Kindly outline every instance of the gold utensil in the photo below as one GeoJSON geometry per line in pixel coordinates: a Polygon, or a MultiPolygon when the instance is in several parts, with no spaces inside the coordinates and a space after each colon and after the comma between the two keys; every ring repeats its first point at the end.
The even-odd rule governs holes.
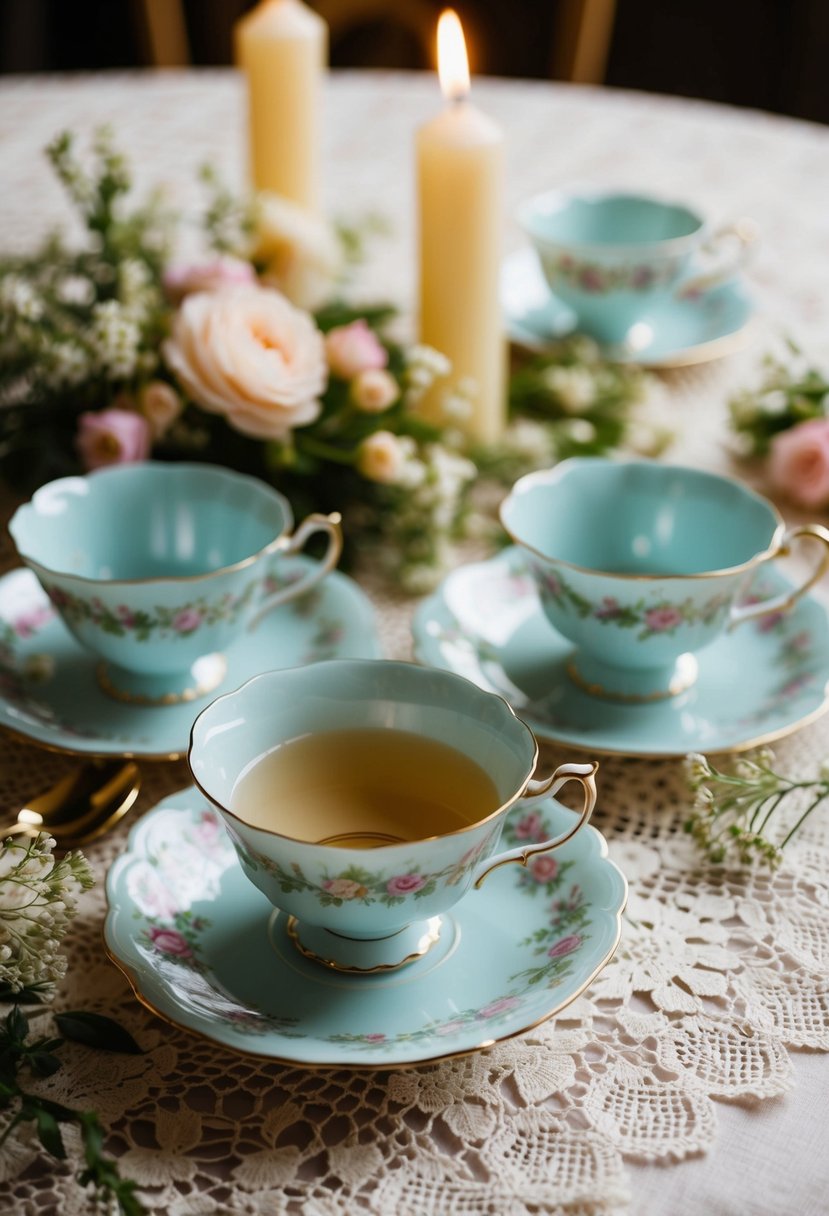
{"type": "Polygon", "coordinates": [[[31,836],[40,831],[48,832],[62,848],[83,844],[98,838],[115,826],[134,804],[140,790],[140,774],[134,762],[93,760],[60,780],[50,789],[34,798],[18,812],[17,819],[0,830],[0,840],[11,834],[24,833],[31,836]]]}

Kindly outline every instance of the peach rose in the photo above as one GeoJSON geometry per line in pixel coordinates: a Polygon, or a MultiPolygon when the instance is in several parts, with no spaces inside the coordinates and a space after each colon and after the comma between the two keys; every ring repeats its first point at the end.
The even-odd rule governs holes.
{"type": "Polygon", "coordinates": [[[250,255],[256,262],[264,265],[263,278],[299,307],[309,309],[317,308],[329,298],[343,269],[343,255],[341,246],[330,224],[281,196],[263,191],[257,196],[253,244],[250,255]]]}
{"type": "Polygon", "coordinates": [[[829,419],[814,419],[802,423],[777,435],[772,441],[769,468],[771,481],[778,490],[785,494],[795,503],[808,508],[819,508],[829,505],[829,419]]]}
{"type": "Polygon", "coordinates": [[[389,408],[398,398],[400,394],[399,386],[391,374],[381,369],[369,369],[359,373],[352,381],[350,395],[352,403],[358,410],[368,413],[379,413],[389,408]]]}
{"type": "Polygon", "coordinates": [[[346,325],[338,326],[330,330],[325,339],[327,357],[330,370],[337,377],[348,380],[365,371],[385,368],[388,362],[388,353],[375,333],[364,319],[360,318],[346,325]]]}
{"type": "Polygon", "coordinates": [[[184,300],[173,321],[172,336],[162,345],[165,361],[195,402],[208,411],[225,415],[230,424],[243,433],[260,439],[282,439],[292,428],[315,421],[320,411],[319,395],[324,391],[327,375],[323,338],[310,315],[294,308],[282,295],[271,289],[252,285],[190,295],[184,300]]]}

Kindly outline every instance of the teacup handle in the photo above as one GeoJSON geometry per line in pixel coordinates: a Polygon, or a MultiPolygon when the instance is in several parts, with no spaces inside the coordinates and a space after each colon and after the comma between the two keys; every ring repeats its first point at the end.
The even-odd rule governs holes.
{"type": "Polygon", "coordinates": [[[281,604],[308,591],[326,575],[336,564],[342,551],[343,542],[340,513],[335,512],[328,515],[313,513],[306,517],[292,535],[287,535],[280,538],[273,552],[288,555],[297,554],[311,536],[319,532],[325,532],[328,536],[327,548],[323,559],[299,579],[275,592],[262,601],[247,628],[254,629],[265,615],[281,604]]]}
{"type": "Polygon", "coordinates": [[[829,529],[817,524],[794,526],[785,532],[778,548],[764,560],[770,560],[789,555],[791,551],[791,542],[800,537],[807,537],[820,541],[824,548],[821,558],[804,582],[796,588],[753,604],[732,607],[728,626],[729,630],[747,621],[772,613],[782,613],[788,611],[829,569],[829,529]]]}
{"type": "Polygon", "coordinates": [[[675,288],[675,294],[684,297],[700,295],[733,278],[745,265],[759,232],[756,222],[746,217],[717,229],[703,247],[703,253],[710,253],[715,260],[709,270],[693,274],[681,280],[675,288]],[[725,250],[717,257],[717,249],[727,242],[733,246],[731,250],[725,250]]]}
{"type": "Polygon", "coordinates": [[[477,889],[490,873],[502,865],[513,862],[526,866],[531,856],[551,851],[568,841],[588,822],[595,807],[598,795],[595,780],[598,762],[591,762],[586,764],[568,763],[559,766],[549,778],[530,781],[515,806],[529,808],[541,801],[555,796],[559,789],[570,780],[576,780],[581,784],[584,796],[582,809],[574,826],[558,837],[528,846],[522,846],[502,852],[486,859],[473,873],[473,885],[477,889]]]}

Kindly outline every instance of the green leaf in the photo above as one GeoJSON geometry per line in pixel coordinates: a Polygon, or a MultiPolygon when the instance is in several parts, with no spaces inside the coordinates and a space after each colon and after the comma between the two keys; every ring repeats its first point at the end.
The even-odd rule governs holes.
{"type": "Polygon", "coordinates": [[[9,982],[4,981],[0,983],[0,1002],[8,1002],[16,1005],[27,1004],[42,1004],[48,997],[53,986],[48,983],[40,983],[15,991],[9,982]]]}
{"type": "Polygon", "coordinates": [[[41,1108],[37,1110],[36,1118],[37,1130],[39,1139],[44,1148],[55,1157],[62,1160],[66,1158],[66,1151],[62,1138],[58,1122],[47,1110],[41,1108]]]}
{"type": "Polygon", "coordinates": [[[38,1051],[33,1053],[28,1056],[29,1065],[32,1071],[38,1076],[47,1077],[52,1075],[59,1070],[62,1065],[60,1060],[55,1056],[47,1052],[38,1051]]]}
{"type": "Polygon", "coordinates": [[[143,1050],[129,1033],[115,1021],[98,1013],[83,1011],[65,1011],[55,1015],[55,1020],[64,1038],[95,1048],[129,1054],[143,1054],[143,1050]]]}
{"type": "Polygon", "coordinates": [[[6,1029],[10,1037],[20,1043],[24,1042],[28,1034],[29,1028],[28,1020],[16,1004],[7,1016],[5,1021],[6,1029]]]}

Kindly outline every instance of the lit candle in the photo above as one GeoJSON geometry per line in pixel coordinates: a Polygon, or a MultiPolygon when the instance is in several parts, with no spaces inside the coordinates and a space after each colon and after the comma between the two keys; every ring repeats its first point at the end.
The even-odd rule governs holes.
{"type": "Polygon", "coordinates": [[[321,82],[327,59],[327,25],[300,0],[265,0],[238,22],[234,31],[236,61],[246,74],[248,88],[251,167],[254,186],[283,196],[312,211],[319,206],[320,110],[321,82]]]}
{"type": "MultiPolygon", "coordinates": [[[[505,349],[499,303],[500,247],[503,209],[504,141],[498,126],[468,102],[469,72],[462,27],[455,12],[444,11],[438,23],[438,64],[441,88],[449,104],[443,112],[418,131],[416,144],[420,238],[420,340],[442,351],[452,361],[454,375],[475,381],[477,393],[466,429],[475,439],[493,443],[501,434],[506,416],[505,349]]],[[[437,403],[433,395],[423,405],[426,415],[436,417],[437,403]]]]}

